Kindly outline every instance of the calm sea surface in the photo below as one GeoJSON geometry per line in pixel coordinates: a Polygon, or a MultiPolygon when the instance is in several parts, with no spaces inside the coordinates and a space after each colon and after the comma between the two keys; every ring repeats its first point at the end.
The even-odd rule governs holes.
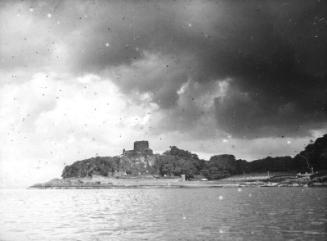
{"type": "Polygon", "coordinates": [[[118,189],[96,190],[0,190],[0,240],[119,240],[259,240],[327,240],[327,189],[313,188],[245,188],[241,189],[227,188],[209,189],[118,189]]]}

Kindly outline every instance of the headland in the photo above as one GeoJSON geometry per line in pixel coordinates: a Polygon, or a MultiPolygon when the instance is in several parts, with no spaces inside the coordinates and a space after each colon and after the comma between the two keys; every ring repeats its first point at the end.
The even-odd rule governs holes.
{"type": "Polygon", "coordinates": [[[249,162],[241,159],[237,159],[232,155],[228,154],[214,155],[208,160],[201,159],[194,153],[171,146],[169,150],[161,154],[156,154],[150,149],[148,141],[136,141],[132,150],[123,150],[120,155],[112,157],[95,157],[75,162],[65,167],[62,173],[62,179],[53,179],[47,182],[33,185],[32,188],[140,188],[157,187],[168,188],[235,187],[327,187],[327,134],[308,145],[304,150],[294,157],[269,157],[249,162]]]}

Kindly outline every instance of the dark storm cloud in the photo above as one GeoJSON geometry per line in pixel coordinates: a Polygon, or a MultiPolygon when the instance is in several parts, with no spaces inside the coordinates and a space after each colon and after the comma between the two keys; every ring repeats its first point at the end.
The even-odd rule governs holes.
{"type": "Polygon", "coordinates": [[[191,127],[197,125],[203,113],[200,103],[194,104],[198,99],[208,96],[207,103],[213,105],[211,109],[217,128],[233,135],[246,137],[286,135],[307,135],[310,129],[320,128],[326,123],[327,101],[327,7],[325,1],[170,1],[166,2],[132,1],[83,1],[78,3],[74,1],[56,2],[51,5],[42,3],[31,3],[35,8],[39,7],[38,17],[45,17],[41,13],[51,12],[53,21],[61,20],[61,27],[53,27],[51,31],[57,33],[68,46],[69,58],[72,71],[76,73],[90,72],[106,74],[113,73],[115,83],[126,93],[148,93],[154,102],[168,115],[166,128],[176,129],[176,119],[180,122],[180,126],[191,127]],[[215,95],[210,88],[214,82],[224,82],[229,84],[223,96],[219,92],[215,95]],[[179,91],[187,82],[203,86],[183,92],[179,91]]]}
{"type": "MultiPolygon", "coordinates": [[[[185,69],[185,83],[188,78],[203,85],[228,78],[231,80],[225,97],[217,97],[214,102],[216,119],[218,128],[237,136],[254,137],[267,136],[308,135],[311,129],[322,127],[327,119],[327,81],[326,77],[327,55],[326,35],[327,31],[327,12],[326,3],[305,1],[299,2],[287,1],[270,3],[258,1],[246,2],[238,2],[223,1],[214,3],[208,2],[202,16],[199,21],[204,25],[197,29],[197,22],[193,23],[179,16],[173,21],[159,21],[165,28],[159,28],[150,35],[144,35],[144,41],[152,44],[143,47],[150,51],[159,50],[166,54],[173,55],[182,62],[178,65],[173,65],[172,68],[185,69]],[[183,24],[187,25],[182,29],[183,24]]],[[[184,110],[174,114],[174,118],[183,120],[185,125],[189,123],[194,123],[194,118],[188,118],[191,114],[184,110]]],[[[162,86],[169,85],[170,81],[182,83],[181,79],[173,78],[165,81],[163,75],[158,75],[150,80],[154,82],[163,82],[162,86]]],[[[172,97],[181,85],[176,83],[175,88],[169,89],[163,96],[157,95],[156,101],[164,100],[164,96],[172,97]]],[[[139,88],[143,85],[134,86],[132,81],[127,88],[139,88]]],[[[171,19],[171,12],[168,12],[165,16],[171,19]]],[[[166,98],[172,102],[177,98],[166,98]]],[[[188,109],[194,112],[194,107],[188,109]]],[[[169,105],[174,108],[173,102],[169,105]]],[[[198,98],[201,94],[193,97],[198,98]]]]}
{"type": "Polygon", "coordinates": [[[250,21],[240,21],[246,23],[246,27],[240,27],[239,32],[244,36],[234,35],[235,42],[230,43],[230,52],[225,56],[230,56],[223,60],[231,62],[226,64],[226,71],[233,79],[225,98],[219,98],[215,100],[217,122],[220,127],[233,134],[250,137],[262,136],[303,135],[309,134],[310,129],[318,128],[326,124],[327,116],[327,77],[326,73],[327,55],[327,47],[324,43],[327,39],[326,5],[318,2],[304,3],[285,2],[280,4],[265,5],[261,8],[247,9],[247,14],[254,14],[250,21]]]}

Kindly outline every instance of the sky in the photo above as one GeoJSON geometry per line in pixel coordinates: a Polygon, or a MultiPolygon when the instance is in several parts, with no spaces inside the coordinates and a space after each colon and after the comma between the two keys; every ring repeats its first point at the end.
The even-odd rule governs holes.
{"type": "Polygon", "coordinates": [[[60,176],[64,166],[78,160],[96,156],[112,156],[121,154],[123,148],[132,149],[134,140],[148,140],[155,153],[161,153],[174,145],[193,152],[206,159],[215,154],[230,154],[249,161],[268,156],[294,155],[300,151],[311,141],[327,132],[327,2],[318,0],[280,1],[190,1],[71,1],[0,1],[0,187],[26,186],[60,176]]]}

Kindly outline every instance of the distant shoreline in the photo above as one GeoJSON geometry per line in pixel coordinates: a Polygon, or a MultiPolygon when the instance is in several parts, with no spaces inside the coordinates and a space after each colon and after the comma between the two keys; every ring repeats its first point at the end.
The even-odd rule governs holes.
{"type": "Polygon", "coordinates": [[[269,177],[264,175],[254,176],[246,175],[248,176],[230,176],[232,177],[216,180],[196,180],[184,181],[180,178],[167,178],[139,177],[112,178],[99,176],[83,178],[76,178],[54,179],[47,182],[33,185],[29,188],[46,189],[103,189],[126,188],[231,188],[254,187],[327,187],[327,182],[319,182],[318,179],[311,179],[307,177],[300,177],[288,175],[282,175],[269,177]]]}

